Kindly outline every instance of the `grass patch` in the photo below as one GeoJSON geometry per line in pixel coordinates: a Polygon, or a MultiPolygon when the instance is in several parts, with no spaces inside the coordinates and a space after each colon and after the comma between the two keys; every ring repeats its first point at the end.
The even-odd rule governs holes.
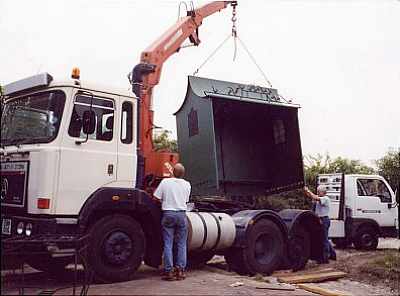
{"type": "Polygon", "coordinates": [[[400,253],[397,251],[386,251],[384,255],[380,258],[376,258],[372,263],[372,265],[386,269],[387,269],[388,271],[400,273],[400,253]]]}
{"type": "Polygon", "coordinates": [[[359,269],[362,273],[366,273],[377,278],[382,279],[386,283],[391,283],[398,287],[400,280],[400,254],[398,250],[387,250],[377,257],[363,265],[359,269]]]}

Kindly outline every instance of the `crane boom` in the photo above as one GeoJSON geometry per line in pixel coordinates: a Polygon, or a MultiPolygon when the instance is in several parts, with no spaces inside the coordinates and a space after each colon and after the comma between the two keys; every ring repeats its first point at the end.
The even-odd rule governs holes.
{"type": "Polygon", "coordinates": [[[153,147],[152,130],[154,127],[153,121],[152,98],[152,90],[159,82],[163,64],[170,56],[179,51],[184,41],[188,38],[193,45],[200,45],[200,40],[198,34],[198,28],[201,26],[203,19],[227,7],[229,4],[234,7],[237,5],[237,1],[214,1],[201,7],[187,12],[187,16],[181,18],[154,42],[142,52],[139,64],[135,66],[129,77],[134,92],[139,99],[138,110],[138,116],[139,120],[137,133],[138,141],[138,160],[137,179],[136,186],[140,188],[146,188],[144,181],[145,176],[163,177],[168,176],[169,170],[164,167],[165,161],[170,162],[176,162],[178,158],[177,154],[169,153],[167,160],[165,155],[154,151],[153,147]]]}

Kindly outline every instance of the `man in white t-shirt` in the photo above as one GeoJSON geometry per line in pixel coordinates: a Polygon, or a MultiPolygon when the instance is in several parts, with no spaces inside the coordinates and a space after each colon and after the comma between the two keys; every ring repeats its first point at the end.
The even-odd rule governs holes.
{"type": "Polygon", "coordinates": [[[329,219],[330,203],[331,205],[330,199],[326,194],[327,192],[324,186],[319,185],[317,189],[317,195],[313,193],[306,187],[304,187],[305,194],[312,199],[315,203],[315,214],[319,217],[324,230],[323,256],[322,260],[319,261],[319,263],[329,263],[329,259],[336,260],[336,253],[329,240],[329,236],[330,218],[329,219]]]}
{"type": "Polygon", "coordinates": [[[188,231],[186,214],[187,204],[189,201],[191,186],[189,182],[183,179],[185,171],[184,166],[179,163],[174,166],[173,173],[174,177],[163,179],[154,193],[154,197],[160,200],[163,214],[161,223],[164,245],[164,274],[163,279],[171,281],[174,280],[181,280],[185,279],[184,271],[186,266],[187,256],[187,237],[188,231]],[[176,258],[174,258],[173,251],[174,243],[176,246],[176,258]],[[175,273],[172,267],[175,261],[175,273]]]}

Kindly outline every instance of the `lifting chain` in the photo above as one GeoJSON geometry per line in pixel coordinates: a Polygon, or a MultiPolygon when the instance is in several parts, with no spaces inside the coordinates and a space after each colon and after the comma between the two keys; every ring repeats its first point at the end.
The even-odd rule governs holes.
{"type": "Polygon", "coordinates": [[[237,19],[236,14],[237,14],[236,12],[236,8],[237,4],[232,4],[233,9],[232,12],[232,19],[231,17],[232,25],[232,35],[235,39],[237,36],[237,32],[236,23],[237,19]]]}
{"type": "Polygon", "coordinates": [[[236,13],[237,15],[236,10],[237,3],[236,2],[232,3],[232,19],[231,17],[232,25],[232,36],[234,40],[234,52],[233,61],[235,61],[237,53],[237,31],[236,22],[237,20],[236,13]]]}

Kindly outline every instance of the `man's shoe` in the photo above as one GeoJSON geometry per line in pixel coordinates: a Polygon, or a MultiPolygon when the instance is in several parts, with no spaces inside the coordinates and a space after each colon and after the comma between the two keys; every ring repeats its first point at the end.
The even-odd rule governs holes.
{"type": "Polygon", "coordinates": [[[186,277],[185,273],[183,269],[178,268],[176,269],[176,273],[175,275],[177,280],[184,280],[186,277]]]}
{"type": "Polygon", "coordinates": [[[168,272],[166,271],[162,277],[162,280],[169,281],[173,281],[177,279],[173,271],[168,271],[168,272]]]}

